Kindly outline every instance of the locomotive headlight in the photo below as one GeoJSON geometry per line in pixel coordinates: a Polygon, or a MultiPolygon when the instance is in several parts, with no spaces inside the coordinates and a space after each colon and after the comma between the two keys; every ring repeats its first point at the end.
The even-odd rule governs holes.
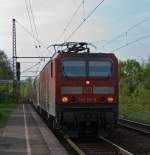
{"type": "Polygon", "coordinates": [[[62,98],[62,102],[65,103],[69,102],[68,101],[68,97],[63,96],[62,98]]]}
{"type": "Polygon", "coordinates": [[[108,97],[107,99],[108,103],[112,103],[114,100],[114,98],[112,97],[108,97]]]}
{"type": "Polygon", "coordinates": [[[90,83],[90,81],[88,79],[86,82],[86,85],[89,85],[90,83]]]}

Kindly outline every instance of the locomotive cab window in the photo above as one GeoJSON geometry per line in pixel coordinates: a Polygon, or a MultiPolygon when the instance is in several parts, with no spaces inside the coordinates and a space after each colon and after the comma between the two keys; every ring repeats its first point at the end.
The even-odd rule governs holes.
{"type": "Polygon", "coordinates": [[[61,69],[62,67],[62,73],[64,77],[98,77],[103,78],[112,77],[112,62],[108,60],[64,60],[62,63],[61,69]]]}
{"type": "Polygon", "coordinates": [[[63,76],[70,77],[85,77],[86,75],[86,61],[72,60],[66,60],[62,62],[62,67],[61,65],[62,69],[62,72],[63,76]]]}
{"type": "Polygon", "coordinates": [[[107,61],[103,60],[104,61],[100,60],[98,61],[97,59],[96,61],[94,60],[90,61],[89,62],[89,76],[92,77],[111,77],[112,75],[112,65],[111,61],[105,60],[107,61]]]}

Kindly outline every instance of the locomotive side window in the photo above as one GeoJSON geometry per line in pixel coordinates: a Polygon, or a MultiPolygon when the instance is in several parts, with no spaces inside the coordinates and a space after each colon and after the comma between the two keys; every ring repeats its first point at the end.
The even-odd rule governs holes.
{"type": "Polygon", "coordinates": [[[89,61],[89,76],[92,77],[111,77],[112,75],[112,65],[111,61],[107,61],[109,60],[105,61],[104,60],[102,61],[89,61]]]}
{"type": "Polygon", "coordinates": [[[53,63],[51,61],[51,77],[53,77],[53,63]]]}
{"type": "Polygon", "coordinates": [[[74,60],[76,61],[72,60],[66,60],[62,62],[62,71],[63,75],[67,77],[67,76],[76,77],[85,77],[86,75],[86,61],[82,61],[74,60]]]}

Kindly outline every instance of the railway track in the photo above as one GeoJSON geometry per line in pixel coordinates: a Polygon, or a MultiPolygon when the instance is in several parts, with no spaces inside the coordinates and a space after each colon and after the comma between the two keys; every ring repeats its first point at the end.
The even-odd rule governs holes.
{"type": "Polygon", "coordinates": [[[130,155],[136,154],[137,155],[146,155],[150,153],[149,141],[150,141],[148,137],[149,137],[150,133],[150,125],[140,123],[124,119],[119,119],[118,123],[119,125],[118,130],[115,131],[113,135],[109,137],[109,139],[102,137],[98,137],[94,139],[77,139],[73,138],[73,139],[66,137],[65,138],[66,140],[78,154],[83,155],[130,155]]]}
{"type": "Polygon", "coordinates": [[[149,135],[149,125],[145,128],[145,124],[139,125],[132,125],[135,124],[142,124],[134,122],[126,120],[128,121],[122,120],[127,123],[124,123],[119,120],[119,123],[123,125],[118,125],[118,129],[114,132],[112,134],[109,138],[109,139],[103,137],[91,138],[70,138],[67,136],[65,136],[65,140],[61,140],[64,139],[59,137],[61,137],[60,135],[57,137],[61,142],[70,154],[77,155],[77,154],[84,155],[134,155],[132,154],[139,155],[146,155],[150,154],[150,150],[149,143],[150,145],[150,140],[147,135],[149,135]],[[126,121],[131,122],[130,125],[126,121]],[[141,132],[143,133],[145,134],[141,134],[141,132]],[[140,129],[142,130],[137,130],[140,129]],[[137,131],[139,132],[134,132],[137,131]]]}
{"type": "Polygon", "coordinates": [[[133,155],[133,154],[124,149],[116,144],[115,144],[109,140],[103,137],[92,138],[91,140],[91,138],[85,139],[87,138],[82,139],[76,138],[77,139],[73,138],[70,138],[66,136],[65,138],[66,140],[77,153],[81,155],[133,155]]]}
{"type": "Polygon", "coordinates": [[[125,119],[119,119],[118,121],[118,125],[126,128],[131,129],[136,131],[150,136],[150,125],[137,122],[125,119]]]}

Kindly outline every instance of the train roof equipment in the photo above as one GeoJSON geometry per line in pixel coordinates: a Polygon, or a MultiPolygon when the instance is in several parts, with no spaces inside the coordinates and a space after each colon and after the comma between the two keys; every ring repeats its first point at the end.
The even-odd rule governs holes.
{"type": "Polygon", "coordinates": [[[76,53],[80,53],[78,52],[83,53],[90,53],[90,49],[89,46],[94,47],[96,50],[96,46],[91,43],[83,42],[63,42],[65,43],[57,44],[53,44],[49,46],[48,47],[48,48],[53,47],[55,51],[55,53],[64,53],[69,52],[74,53],[72,52],[76,53]]]}

